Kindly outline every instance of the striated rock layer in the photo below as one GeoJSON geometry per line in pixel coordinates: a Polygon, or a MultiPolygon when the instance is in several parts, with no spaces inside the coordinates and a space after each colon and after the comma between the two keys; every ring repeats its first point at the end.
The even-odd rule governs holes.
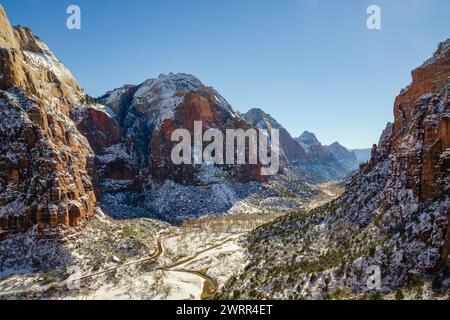
{"type": "Polygon", "coordinates": [[[11,27],[2,7],[0,6],[0,177],[0,238],[5,238],[8,234],[24,231],[37,224],[41,230],[61,230],[60,226],[74,227],[79,226],[82,219],[92,215],[96,199],[89,171],[93,167],[94,155],[87,140],[80,134],[70,116],[70,111],[79,106],[85,101],[86,97],[71,74],[55,57],[45,44],[32,34],[29,29],[21,27],[11,27]]]}
{"type": "MultiPolygon", "coordinates": [[[[128,212],[139,215],[154,214],[163,219],[171,219],[170,215],[183,217],[193,215],[223,212],[230,208],[240,199],[249,193],[241,190],[252,189],[247,184],[257,185],[268,181],[267,177],[261,175],[261,164],[251,165],[175,165],[171,159],[171,152],[176,143],[171,141],[172,133],[177,129],[187,129],[194,138],[194,121],[201,121],[203,132],[210,128],[220,130],[225,137],[226,129],[241,129],[246,130],[252,127],[239,112],[233,109],[225,99],[214,89],[206,86],[199,80],[190,74],[170,74],[150,79],[137,86],[128,85],[111,91],[99,98],[99,102],[108,108],[110,117],[106,115],[102,126],[89,123],[93,116],[87,116],[85,111],[80,114],[78,126],[88,139],[96,152],[98,161],[98,175],[103,195],[102,203],[108,212],[116,216],[128,212]],[[110,141],[104,141],[107,136],[110,141]]],[[[209,144],[204,142],[203,147],[209,144]]]]}
{"type": "MultiPolygon", "coordinates": [[[[429,207],[437,208],[434,215],[430,220],[435,219],[439,212],[445,216],[449,211],[450,171],[450,135],[449,128],[450,106],[450,39],[441,43],[431,59],[412,72],[412,83],[402,91],[395,101],[394,108],[395,123],[388,125],[381,138],[378,146],[374,146],[371,161],[366,165],[362,166],[361,175],[377,172],[377,168],[384,163],[389,163],[389,174],[380,205],[381,215],[387,220],[401,220],[414,213],[429,207]]],[[[440,248],[444,260],[449,261],[450,241],[448,222],[442,233],[442,244],[440,248]]]]}

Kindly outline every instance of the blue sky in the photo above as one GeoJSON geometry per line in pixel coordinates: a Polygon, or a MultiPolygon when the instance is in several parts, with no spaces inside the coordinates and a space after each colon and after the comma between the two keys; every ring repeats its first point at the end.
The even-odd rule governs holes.
{"type": "Polygon", "coordinates": [[[48,44],[62,62],[67,65],[85,90],[94,97],[126,83],[137,84],[160,73],[179,72],[191,73],[208,85],[215,87],[234,107],[243,112],[253,107],[260,107],[273,116],[295,136],[306,130],[314,132],[323,143],[329,144],[337,140],[351,148],[369,147],[377,141],[386,123],[392,120],[392,104],[400,89],[410,83],[410,71],[429,58],[439,42],[450,37],[450,1],[446,0],[282,0],[81,0],[0,0],[12,23],[28,26],[48,44]],[[66,7],[71,4],[80,5],[82,12],[82,30],[71,30],[66,29],[66,7]],[[381,8],[382,30],[371,31],[366,28],[367,6],[375,4],[381,8]]]}

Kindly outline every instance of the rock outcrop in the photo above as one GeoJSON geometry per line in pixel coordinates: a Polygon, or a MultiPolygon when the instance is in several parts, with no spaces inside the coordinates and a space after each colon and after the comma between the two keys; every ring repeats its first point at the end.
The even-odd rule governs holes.
{"type": "Polygon", "coordinates": [[[358,161],[356,154],[343,146],[338,142],[334,142],[334,143],[326,147],[329,152],[334,155],[334,156],[344,168],[350,172],[353,170],[357,169],[359,164],[358,161]]]}
{"type": "Polygon", "coordinates": [[[296,141],[306,150],[307,150],[311,147],[321,145],[321,144],[314,133],[308,131],[304,131],[299,137],[295,138],[296,141]]]}
{"type": "MultiPolygon", "coordinates": [[[[440,44],[433,57],[412,72],[412,84],[404,89],[395,101],[394,110],[395,121],[392,127],[390,143],[383,142],[384,153],[388,153],[396,159],[396,170],[403,170],[405,187],[413,192],[413,196],[421,203],[429,203],[435,201],[448,200],[449,193],[450,147],[449,141],[450,137],[449,125],[450,109],[450,39],[440,44]]],[[[449,259],[450,238],[447,226],[443,254],[445,259],[449,259]]],[[[393,199],[387,199],[384,204],[384,208],[391,208],[393,199]]]]}
{"type": "Polygon", "coordinates": [[[441,43],[431,59],[412,72],[412,83],[402,91],[395,101],[394,108],[394,114],[395,120],[393,124],[388,124],[381,137],[378,145],[374,145],[371,160],[361,167],[361,173],[354,179],[355,183],[366,175],[376,173],[382,165],[389,165],[389,173],[379,206],[381,214],[387,222],[400,224],[414,215],[418,215],[428,211],[433,212],[428,220],[442,225],[442,220],[447,221],[441,230],[433,229],[437,234],[437,242],[433,245],[438,246],[444,260],[449,261],[449,253],[450,249],[448,220],[450,187],[450,147],[449,143],[450,133],[448,129],[450,113],[450,39],[441,43]]]}
{"type": "Polygon", "coordinates": [[[377,172],[381,164],[389,164],[389,174],[380,204],[380,212],[386,221],[398,223],[428,211],[432,212],[428,222],[434,221],[435,225],[442,225],[442,220],[447,221],[442,230],[434,229],[437,234],[434,245],[438,247],[445,261],[449,261],[449,251],[450,247],[448,221],[450,187],[450,147],[449,143],[450,133],[448,129],[450,113],[450,39],[441,43],[431,59],[412,72],[412,82],[407,88],[403,89],[395,101],[394,108],[395,123],[388,125],[381,138],[379,144],[374,146],[370,162],[362,167],[362,171],[355,181],[365,175],[377,172]]]}
{"type": "Polygon", "coordinates": [[[370,149],[366,149],[350,150],[343,146],[338,141],[328,146],[322,145],[315,135],[316,134],[306,131],[295,140],[307,151],[310,161],[319,161],[324,164],[333,167],[342,172],[343,176],[349,175],[358,169],[359,165],[366,162],[370,159],[371,151],[370,149]]]}

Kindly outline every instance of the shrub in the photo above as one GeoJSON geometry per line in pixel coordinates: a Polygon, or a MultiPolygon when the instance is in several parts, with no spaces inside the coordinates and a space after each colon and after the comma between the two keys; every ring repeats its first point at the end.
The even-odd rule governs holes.
{"type": "Polygon", "coordinates": [[[374,292],[370,294],[368,299],[371,300],[383,300],[383,297],[381,293],[377,291],[374,292]]]}
{"type": "Polygon", "coordinates": [[[398,300],[402,300],[404,299],[404,295],[402,289],[397,289],[395,292],[395,299],[398,300]]]}

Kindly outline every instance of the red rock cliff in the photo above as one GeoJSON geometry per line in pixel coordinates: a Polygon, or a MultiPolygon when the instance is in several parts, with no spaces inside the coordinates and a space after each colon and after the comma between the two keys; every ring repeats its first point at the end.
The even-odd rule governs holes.
{"type": "Polygon", "coordinates": [[[10,234],[25,231],[37,224],[40,230],[55,234],[59,227],[78,227],[83,219],[89,217],[93,214],[96,199],[89,171],[93,166],[94,155],[87,140],[77,129],[69,114],[71,110],[78,108],[86,97],[68,70],[58,61],[45,44],[32,34],[30,30],[22,27],[12,28],[1,6],[0,7],[0,156],[0,239],[10,234]]]}

